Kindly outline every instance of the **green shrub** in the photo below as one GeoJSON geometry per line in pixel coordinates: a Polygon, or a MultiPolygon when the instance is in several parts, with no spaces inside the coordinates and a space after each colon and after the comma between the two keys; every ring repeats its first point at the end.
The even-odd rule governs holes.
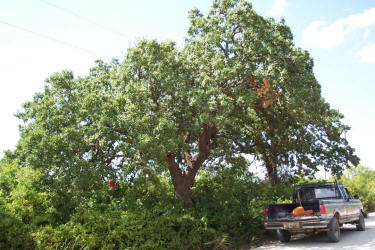
{"type": "Polygon", "coordinates": [[[271,186],[268,182],[262,182],[247,171],[240,168],[233,167],[231,168],[226,168],[214,175],[204,174],[200,176],[195,185],[194,192],[194,200],[196,200],[196,215],[206,219],[208,227],[217,231],[219,234],[228,235],[233,242],[249,241],[249,239],[254,238],[262,232],[262,222],[264,218],[264,206],[268,203],[290,201],[292,194],[292,190],[290,186],[284,185],[271,186]]]}
{"type": "Polygon", "coordinates": [[[25,167],[18,170],[16,176],[17,184],[11,191],[8,198],[10,203],[9,210],[18,215],[25,224],[36,227],[40,225],[52,223],[54,210],[50,201],[50,198],[47,192],[41,191],[40,186],[40,179],[41,175],[39,171],[34,170],[30,167],[25,167]]]}
{"type": "Polygon", "coordinates": [[[24,224],[20,218],[9,211],[6,206],[6,201],[0,197],[0,249],[6,249],[31,248],[33,244],[31,237],[29,234],[29,230],[25,224],[24,224]]]}
{"type": "Polygon", "coordinates": [[[170,188],[164,184],[157,187],[150,181],[148,187],[143,186],[141,191],[138,185],[130,188],[124,184],[119,186],[119,190],[111,190],[104,186],[101,190],[97,191],[86,205],[78,208],[68,223],[56,227],[46,226],[33,235],[39,249],[63,248],[114,249],[154,249],[179,248],[183,246],[187,248],[198,247],[207,242],[213,241],[214,237],[203,221],[191,215],[189,211],[183,209],[180,202],[162,191],[170,188]],[[116,197],[120,193],[129,193],[135,194],[143,192],[143,196],[135,196],[129,195],[125,199],[116,197]]]}
{"type": "Polygon", "coordinates": [[[361,201],[366,212],[370,212],[375,211],[375,171],[363,166],[360,166],[349,169],[344,175],[341,176],[340,181],[343,185],[347,186],[352,195],[358,195],[361,201]]]}
{"type": "Polygon", "coordinates": [[[74,193],[63,190],[55,190],[39,180],[41,176],[39,171],[26,167],[18,169],[14,166],[6,171],[0,172],[0,180],[2,193],[7,193],[6,200],[3,196],[0,208],[0,216],[8,219],[0,221],[0,243],[7,248],[68,249],[190,249],[238,247],[240,243],[249,242],[262,232],[262,225],[264,205],[271,202],[283,202],[291,198],[291,185],[272,186],[266,182],[262,182],[245,169],[240,167],[222,168],[215,173],[204,172],[198,177],[193,190],[194,209],[184,209],[181,201],[174,197],[173,187],[169,178],[152,175],[145,177],[139,176],[130,182],[118,181],[116,189],[112,189],[104,182],[92,189],[74,193]]]}

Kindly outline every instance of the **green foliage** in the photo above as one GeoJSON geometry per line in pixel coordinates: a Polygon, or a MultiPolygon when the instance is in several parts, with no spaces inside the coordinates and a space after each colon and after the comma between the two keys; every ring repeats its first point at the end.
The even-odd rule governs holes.
{"type": "Polygon", "coordinates": [[[165,179],[153,177],[154,178],[136,180],[137,185],[129,185],[125,183],[119,183],[117,190],[112,190],[105,186],[95,192],[87,202],[78,207],[69,222],[56,227],[46,226],[34,234],[34,238],[39,248],[67,248],[110,249],[116,248],[125,249],[158,249],[187,247],[185,248],[198,247],[205,243],[210,241],[213,237],[209,230],[203,221],[195,217],[181,207],[181,203],[173,197],[171,192],[164,192],[173,188],[165,179]]]}
{"type": "Polygon", "coordinates": [[[214,1],[213,7],[206,17],[198,10],[191,11],[189,16],[191,23],[188,42],[184,51],[190,65],[199,69],[198,79],[210,90],[201,98],[202,106],[209,110],[211,104],[216,118],[222,122],[215,122],[225,127],[220,132],[233,140],[227,144],[220,138],[220,142],[233,154],[238,151],[252,154],[264,163],[268,176],[275,182],[281,177],[315,173],[318,166],[323,166],[334,174],[339,174],[348,163],[357,164],[359,160],[342,134],[349,128],[341,123],[342,115],[337,111],[331,109],[321,96],[321,88],[313,73],[313,62],[308,53],[294,46],[291,31],[283,22],[276,23],[271,19],[265,19],[254,12],[249,1],[214,1]],[[235,113],[231,107],[237,108],[235,113]]]}
{"type": "Polygon", "coordinates": [[[10,209],[13,213],[18,214],[24,223],[33,226],[37,226],[45,224],[49,224],[53,222],[54,209],[51,204],[49,195],[45,192],[41,191],[40,185],[41,185],[40,181],[41,175],[40,171],[31,169],[30,167],[25,167],[20,169],[17,173],[16,178],[18,183],[15,187],[10,193],[9,199],[10,199],[12,205],[10,209]]]}
{"type": "MultiPolygon", "coordinates": [[[[288,185],[271,186],[270,184],[261,182],[245,169],[238,167],[220,167],[217,172],[203,173],[197,180],[194,190],[194,209],[184,209],[181,202],[174,196],[173,187],[168,178],[153,175],[136,177],[131,183],[119,181],[115,190],[111,188],[105,183],[101,183],[99,187],[90,191],[72,211],[60,211],[66,218],[66,222],[54,219],[58,204],[51,201],[55,198],[53,194],[40,191],[39,182],[41,175],[39,171],[26,167],[19,169],[12,165],[16,170],[13,175],[14,183],[7,198],[0,197],[0,213],[5,219],[0,221],[0,242],[4,248],[23,248],[52,249],[61,248],[78,249],[83,248],[94,249],[165,249],[218,248],[236,247],[241,243],[250,241],[262,232],[263,209],[266,203],[277,201],[281,202],[291,198],[291,191],[288,185]]],[[[13,171],[0,172],[0,179],[4,179],[6,175],[13,171]]],[[[74,206],[75,201],[66,200],[67,206],[74,206]]]]}
{"type": "Polygon", "coordinates": [[[194,199],[196,203],[195,211],[207,221],[209,227],[214,229],[221,233],[227,233],[231,237],[245,237],[240,240],[245,240],[254,235],[256,235],[262,230],[262,221],[264,218],[264,207],[267,203],[291,201],[292,193],[291,185],[280,184],[275,186],[262,182],[247,171],[240,168],[233,167],[231,168],[224,168],[216,174],[203,174],[197,181],[194,188],[194,199]]]}
{"type": "Polygon", "coordinates": [[[9,207],[7,203],[1,195],[0,198],[0,249],[21,249],[30,248],[33,244],[32,238],[29,234],[29,231],[26,225],[21,220],[18,215],[9,210],[9,207]]]}
{"type": "Polygon", "coordinates": [[[12,162],[6,162],[4,158],[0,163],[0,195],[4,197],[8,197],[10,194],[11,190],[15,187],[17,183],[16,178],[16,174],[18,170],[18,167],[16,163],[12,162]]]}
{"type": "Polygon", "coordinates": [[[0,249],[12,249],[24,247],[29,247],[33,244],[29,233],[29,229],[27,225],[23,221],[22,215],[22,211],[18,210],[24,206],[18,206],[17,202],[22,202],[22,199],[18,199],[14,193],[17,188],[19,181],[17,177],[18,176],[18,166],[3,159],[0,163],[0,233],[0,249]]]}
{"type": "Polygon", "coordinates": [[[35,234],[35,238],[40,248],[57,248],[66,247],[70,248],[79,247],[86,247],[90,249],[112,249],[116,248],[123,249],[127,248],[136,249],[155,249],[178,248],[182,246],[186,246],[186,248],[200,246],[204,240],[204,236],[209,237],[208,233],[202,222],[188,215],[183,215],[179,212],[175,211],[169,211],[166,215],[163,209],[155,207],[151,210],[140,209],[137,211],[122,211],[118,209],[106,209],[104,213],[93,210],[88,212],[83,223],[79,220],[75,221],[71,221],[56,228],[46,227],[35,234]]]}
{"type": "Polygon", "coordinates": [[[54,209],[53,211],[49,195],[41,187],[42,183],[40,181],[42,176],[40,170],[34,170],[30,167],[19,167],[13,162],[6,162],[3,160],[1,164],[0,179],[0,195],[4,200],[8,207],[8,210],[26,224],[34,226],[51,223],[53,220],[54,209]]]}
{"type": "Polygon", "coordinates": [[[343,185],[347,186],[352,195],[358,195],[363,204],[364,210],[367,212],[371,212],[375,211],[375,171],[363,166],[356,166],[358,167],[353,167],[349,169],[341,176],[340,181],[343,185]]]}

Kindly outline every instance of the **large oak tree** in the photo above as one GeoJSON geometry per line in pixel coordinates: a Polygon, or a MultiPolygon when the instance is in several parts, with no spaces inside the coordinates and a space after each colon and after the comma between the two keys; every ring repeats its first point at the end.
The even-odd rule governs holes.
{"type": "Polygon", "coordinates": [[[342,134],[347,128],[341,122],[341,115],[330,108],[321,97],[320,87],[313,73],[313,62],[308,53],[294,46],[290,29],[283,23],[261,17],[253,10],[251,4],[243,0],[223,0],[214,2],[210,11],[206,17],[197,10],[192,10],[189,14],[191,24],[184,48],[178,50],[173,42],[165,43],[143,40],[128,51],[122,64],[115,61],[109,64],[99,61],[86,77],[74,78],[71,72],[56,73],[49,78],[44,91],[36,95],[32,101],[25,103],[24,108],[17,116],[25,122],[21,129],[21,138],[17,148],[17,156],[21,162],[43,169],[46,180],[52,185],[69,189],[84,190],[93,188],[104,179],[113,178],[127,180],[133,175],[156,173],[169,173],[177,196],[188,207],[192,206],[191,189],[199,170],[208,168],[222,161],[229,165],[234,160],[250,154],[265,163],[270,179],[278,180],[280,166],[291,169],[316,171],[318,165],[322,165],[336,173],[351,162],[356,165],[358,159],[342,134]]]}

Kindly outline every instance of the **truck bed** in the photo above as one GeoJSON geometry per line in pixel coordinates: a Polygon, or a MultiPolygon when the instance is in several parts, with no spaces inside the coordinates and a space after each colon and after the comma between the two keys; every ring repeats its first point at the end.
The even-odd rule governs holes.
{"type": "Polygon", "coordinates": [[[295,220],[308,219],[305,217],[310,217],[318,213],[320,213],[320,205],[319,200],[315,200],[317,201],[306,202],[302,202],[302,205],[305,210],[313,210],[313,214],[306,215],[297,217],[292,215],[292,211],[297,207],[301,205],[299,203],[279,204],[272,204],[268,205],[268,219],[273,220],[283,220],[287,219],[290,220],[295,220]]]}

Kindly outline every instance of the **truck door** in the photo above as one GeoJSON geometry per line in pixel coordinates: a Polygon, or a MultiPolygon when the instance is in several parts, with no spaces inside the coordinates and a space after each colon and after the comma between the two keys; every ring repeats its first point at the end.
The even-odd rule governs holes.
{"type": "Polygon", "coordinates": [[[342,193],[343,197],[343,211],[345,211],[345,214],[342,215],[343,220],[345,221],[349,221],[351,218],[353,212],[351,208],[350,196],[347,191],[345,187],[340,186],[340,189],[342,193]]]}
{"type": "Polygon", "coordinates": [[[360,209],[360,204],[358,200],[353,198],[353,197],[347,188],[343,188],[348,197],[348,217],[350,217],[351,220],[357,219],[359,215],[360,209]]]}

